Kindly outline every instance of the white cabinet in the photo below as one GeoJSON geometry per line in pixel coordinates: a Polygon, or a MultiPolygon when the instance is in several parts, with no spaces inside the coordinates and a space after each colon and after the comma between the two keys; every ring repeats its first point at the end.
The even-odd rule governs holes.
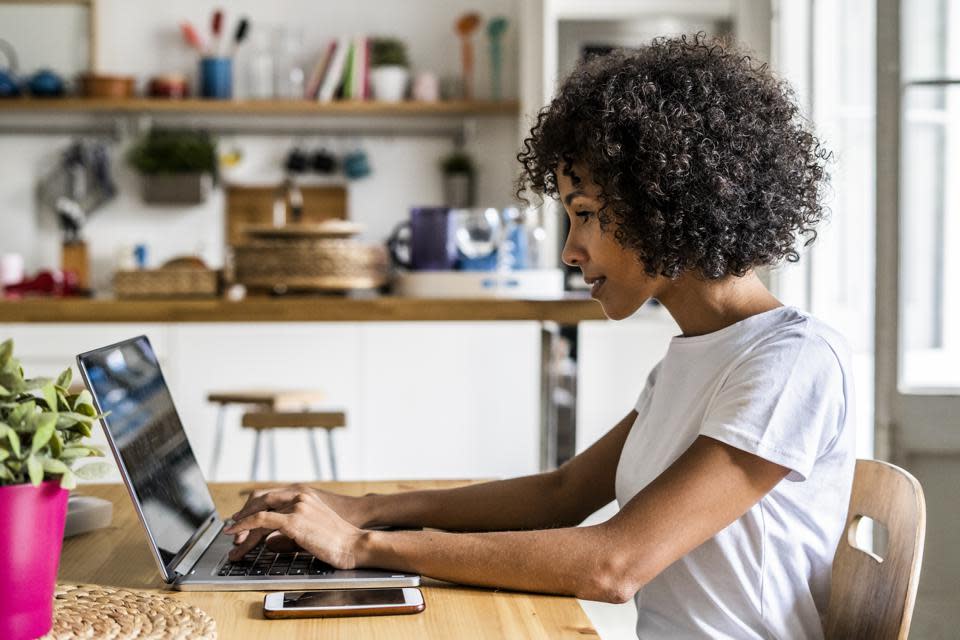
{"type": "MultiPolygon", "coordinates": [[[[508,477],[537,471],[539,438],[539,326],[536,322],[470,323],[280,323],[52,325],[3,325],[0,334],[13,337],[28,376],[53,375],[73,364],[77,353],[145,333],[156,350],[181,419],[203,470],[210,469],[217,410],[205,400],[210,391],[255,388],[321,388],[327,395],[329,407],[345,409],[348,427],[334,431],[341,479],[508,477]]],[[[229,412],[217,480],[242,480],[248,477],[254,442],[252,431],[239,428],[240,407],[229,412]]],[[[313,470],[305,432],[293,430],[276,434],[279,480],[310,480],[313,470]]],[[[104,435],[97,429],[95,441],[105,445],[104,435]]],[[[322,454],[326,439],[318,438],[322,454]]]]}

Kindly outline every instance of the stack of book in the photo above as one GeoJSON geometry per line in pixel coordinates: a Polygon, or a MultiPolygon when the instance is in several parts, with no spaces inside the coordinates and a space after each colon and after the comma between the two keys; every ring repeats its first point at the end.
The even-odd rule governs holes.
{"type": "Polygon", "coordinates": [[[312,70],[305,88],[305,99],[327,102],[335,99],[354,100],[365,100],[370,98],[369,72],[370,62],[370,38],[362,36],[352,38],[344,36],[330,41],[312,70]]]}

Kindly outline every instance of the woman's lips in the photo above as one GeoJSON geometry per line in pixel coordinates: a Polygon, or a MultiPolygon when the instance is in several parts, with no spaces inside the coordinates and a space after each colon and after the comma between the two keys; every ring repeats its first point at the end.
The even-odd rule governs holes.
{"type": "Polygon", "coordinates": [[[605,282],[605,277],[601,277],[592,281],[591,292],[591,297],[596,298],[598,295],[605,282]]]}

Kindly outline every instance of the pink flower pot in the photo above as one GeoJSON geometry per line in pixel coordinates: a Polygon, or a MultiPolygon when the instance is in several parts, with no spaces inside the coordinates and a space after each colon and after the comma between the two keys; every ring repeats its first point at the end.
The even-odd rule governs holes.
{"type": "Polygon", "coordinates": [[[36,638],[48,632],[52,625],[53,598],[62,544],[69,491],[60,488],[59,481],[47,481],[37,487],[27,484],[0,486],[0,637],[9,640],[23,640],[36,638]]]}

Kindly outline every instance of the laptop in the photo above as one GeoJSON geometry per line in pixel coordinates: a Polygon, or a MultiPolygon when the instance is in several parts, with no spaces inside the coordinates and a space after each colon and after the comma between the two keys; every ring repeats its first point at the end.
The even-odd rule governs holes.
{"type": "Polygon", "coordinates": [[[100,413],[110,413],[101,420],[106,436],[147,537],[164,581],[174,589],[218,591],[237,590],[300,590],[405,587],[419,585],[419,575],[373,569],[339,571],[306,553],[275,553],[261,544],[238,562],[230,562],[226,555],[233,547],[233,537],[222,532],[227,523],[220,518],[175,407],[153,349],[145,336],[141,336],[78,355],[78,367],[100,413]]]}

